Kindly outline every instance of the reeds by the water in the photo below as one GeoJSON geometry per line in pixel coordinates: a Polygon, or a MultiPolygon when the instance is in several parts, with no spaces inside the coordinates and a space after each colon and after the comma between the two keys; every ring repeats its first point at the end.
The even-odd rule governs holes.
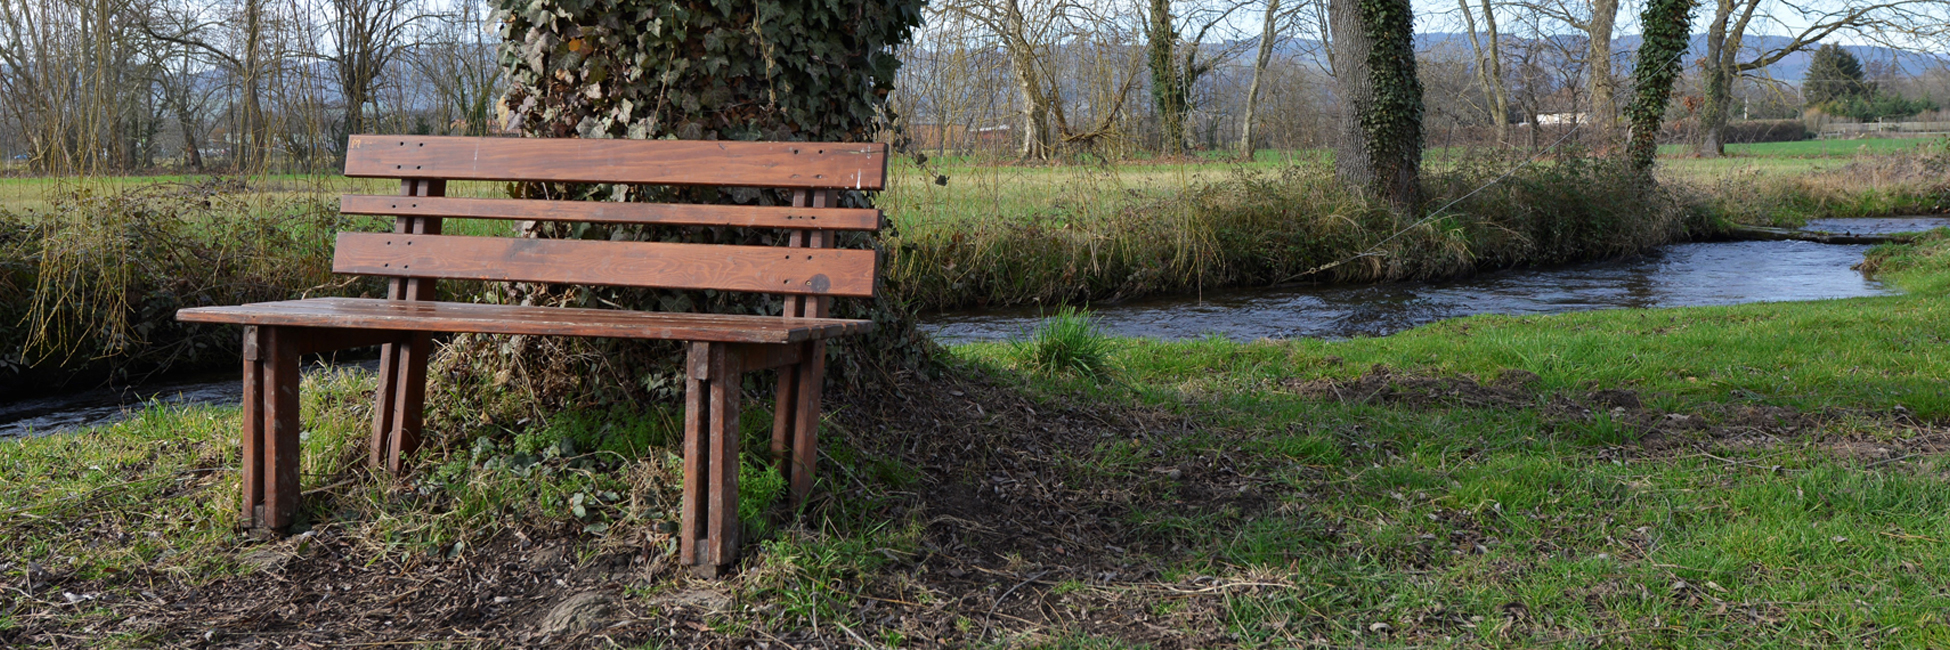
{"type": "Polygon", "coordinates": [[[57,381],[75,373],[128,375],[164,369],[185,369],[234,362],[237,348],[233,329],[177,323],[173,314],[180,308],[289,298],[305,293],[358,293],[371,287],[330,275],[333,233],[348,227],[365,227],[340,216],[325,196],[257,193],[235,179],[163,184],[106,192],[72,189],[52,197],[46,207],[0,213],[0,332],[0,386],[33,379],[57,381]]]}
{"type": "Polygon", "coordinates": [[[1163,196],[1132,196],[1110,191],[1097,194],[1107,205],[1026,216],[960,217],[947,224],[927,222],[927,213],[895,215],[902,223],[887,267],[889,285],[920,310],[1019,304],[1054,305],[1229,286],[1302,281],[1360,282],[1449,277],[1484,268],[1614,257],[1642,251],[1704,227],[1705,216],[1659,186],[1647,184],[1610,161],[1568,155],[1538,163],[1500,157],[1469,158],[1429,175],[1426,181],[1428,213],[1404,215],[1346,192],[1325,165],[1304,165],[1269,171],[1241,169],[1163,196]]]}

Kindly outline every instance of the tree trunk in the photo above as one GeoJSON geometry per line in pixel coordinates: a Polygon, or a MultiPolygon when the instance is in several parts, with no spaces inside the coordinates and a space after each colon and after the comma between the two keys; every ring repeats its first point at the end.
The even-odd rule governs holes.
{"type": "MultiPolygon", "coordinates": [[[[902,62],[893,54],[922,19],[923,0],[864,0],[848,3],[727,3],[699,6],[684,23],[676,23],[667,0],[492,0],[501,17],[501,60],[508,84],[506,124],[531,137],[553,137],[824,142],[872,142],[902,62]],[[706,50],[725,58],[726,65],[713,68],[695,64],[706,50]],[[574,41],[579,56],[560,56],[561,47],[574,41]],[[641,65],[641,75],[618,73],[641,65]]],[[[564,339],[559,343],[505,345],[485,337],[443,349],[442,355],[468,368],[521,369],[511,390],[530,390],[547,404],[638,403],[675,397],[655,387],[683,371],[673,346],[595,339],[564,339]]],[[[873,318],[874,332],[827,348],[828,382],[872,382],[901,367],[921,367],[929,353],[906,308],[884,290],[876,298],[831,300],[831,318],[873,318]]],[[[486,289],[498,299],[539,304],[605,304],[627,309],[780,315],[789,305],[781,295],[599,287],[571,292],[541,284],[515,283],[486,289]]],[[[700,200],[751,205],[790,205],[811,198],[809,193],[751,188],[685,188],[535,183],[512,189],[531,198],[660,201],[687,194],[700,200]]],[[[779,232],[747,228],[671,228],[652,225],[590,224],[585,228],[542,223],[527,230],[536,236],[763,245],[782,243],[779,232]]],[[[883,233],[805,231],[803,239],[818,237],[838,248],[886,250],[896,243],[883,233]]],[[[872,196],[862,192],[840,192],[827,207],[871,208],[872,196]]],[[[1010,57],[1030,52],[1012,39],[1010,57]]],[[[1024,71],[1033,82],[1042,73],[1032,67],[1024,71]]]]}
{"type": "Polygon", "coordinates": [[[1612,37],[1620,0],[1592,0],[1593,12],[1588,31],[1587,78],[1591,123],[1594,129],[1594,144],[1601,149],[1608,149],[1615,143],[1618,126],[1615,99],[1616,83],[1612,76],[1612,37]]]}
{"type": "Polygon", "coordinates": [[[185,164],[191,169],[199,171],[203,170],[203,163],[200,153],[196,132],[196,121],[187,106],[178,101],[176,111],[186,156],[185,164]]]}
{"type": "Polygon", "coordinates": [[[243,75],[244,97],[243,118],[244,142],[238,143],[237,166],[246,171],[258,169],[262,161],[262,155],[266,150],[266,127],[262,116],[261,99],[262,41],[263,35],[262,0],[246,0],[244,6],[245,14],[245,50],[243,75]]]}
{"type": "Polygon", "coordinates": [[[1269,64],[1276,37],[1276,23],[1281,0],[1269,0],[1264,18],[1261,40],[1259,44],[1248,95],[1246,99],[1243,114],[1240,140],[1238,146],[1241,159],[1248,162],[1253,160],[1256,148],[1254,122],[1266,70],[1269,64]]]}
{"type": "Polygon", "coordinates": [[[1726,63],[1732,58],[1728,48],[1738,48],[1737,38],[1733,44],[1728,43],[1728,22],[1734,8],[1734,0],[1718,0],[1716,12],[1706,37],[1705,68],[1702,73],[1703,103],[1698,122],[1698,138],[1695,149],[1696,154],[1708,158],[1718,157],[1724,153],[1723,135],[1727,116],[1731,85],[1731,71],[1726,63]]]}
{"type": "Polygon", "coordinates": [[[1178,69],[1173,50],[1178,36],[1172,24],[1170,0],[1150,0],[1147,54],[1151,75],[1154,106],[1160,121],[1162,153],[1170,157],[1182,154],[1185,138],[1184,128],[1186,115],[1185,80],[1178,69]]]}
{"type": "Polygon", "coordinates": [[[1047,160],[1054,152],[1053,129],[1051,123],[1050,97],[1045,93],[1039,76],[1035,71],[1033,56],[1024,55],[1012,57],[1022,104],[1023,132],[1018,157],[1027,160],[1047,160]]]}
{"type": "Polygon", "coordinates": [[[1034,48],[1025,35],[1026,25],[1017,0],[1007,0],[1005,14],[1005,48],[1010,58],[1022,100],[1023,133],[1018,157],[1027,160],[1044,160],[1053,155],[1055,147],[1055,130],[1052,122],[1054,98],[1046,92],[1034,48]]]}
{"type": "Polygon", "coordinates": [[[1413,14],[1408,0],[1329,0],[1329,7],[1335,50],[1335,76],[1341,102],[1340,136],[1336,154],[1336,173],[1341,181],[1356,191],[1405,212],[1413,212],[1419,205],[1419,171],[1422,149],[1422,90],[1417,77],[1413,46],[1413,14]]]}
{"type": "Polygon", "coordinates": [[[1458,0],[1477,62],[1478,79],[1489,106],[1489,112],[1496,139],[1499,144],[1507,144],[1509,127],[1508,116],[1509,107],[1502,74],[1499,36],[1490,0],[1482,0],[1482,6],[1488,46],[1486,50],[1478,38],[1473,16],[1467,0],[1458,0]]]}
{"type": "Polygon", "coordinates": [[[1634,67],[1634,97],[1624,112],[1630,123],[1630,134],[1626,149],[1631,166],[1641,173],[1649,173],[1655,161],[1657,141],[1671,94],[1671,90],[1681,71],[1681,59],[1689,45],[1688,31],[1691,24],[1694,0],[1651,0],[1642,12],[1640,21],[1644,34],[1634,67]]]}

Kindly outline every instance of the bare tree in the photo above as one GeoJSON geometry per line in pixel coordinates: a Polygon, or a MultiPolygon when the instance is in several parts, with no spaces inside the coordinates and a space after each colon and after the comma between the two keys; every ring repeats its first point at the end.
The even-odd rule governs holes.
{"type": "Polygon", "coordinates": [[[1589,140],[1600,148],[1609,147],[1617,143],[1618,111],[1616,100],[1616,82],[1612,66],[1614,26],[1620,6],[1619,0],[1555,0],[1518,3],[1532,13],[1531,19],[1547,18],[1571,27],[1585,35],[1585,50],[1577,57],[1584,72],[1584,84],[1586,91],[1586,112],[1589,117],[1584,126],[1589,140]]]}
{"type": "Polygon", "coordinates": [[[344,139],[352,134],[367,132],[366,112],[376,95],[378,82],[389,64],[408,44],[405,38],[414,24],[427,16],[415,13],[416,0],[328,0],[327,10],[334,51],[321,55],[333,68],[343,104],[343,111],[334,145],[342,148],[344,139]]]}
{"type": "Polygon", "coordinates": [[[1281,0],[1267,0],[1262,24],[1262,28],[1254,64],[1251,84],[1245,102],[1239,146],[1241,160],[1251,161],[1255,155],[1254,126],[1255,114],[1278,33],[1276,28],[1279,23],[1281,0]]]}
{"type": "Polygon", "coordinates": [[[1019,156],[1026,159],[1045,159],[1053,154],[1067,118],[1063,113],[1061,84],[1052,76],[1050,57],[1064,34],[1071,32],[1071,17],[1082,12],[1083,8],[1069,0],[952,0],[938,6],[944,13],[981,25],[1008,59],[1020,97],[1021,133],[1019,156]]]}
{"type": "Polygon", "coordinates": [[[1718,0],[1707,32],[1702,77],[1703,103],[1695,149],[1701,156],[1716,157],[1724,153],[1725,127],[1729,117],[1734,79],[1762,70],[1792,54],[1817,46],[1825,39],[1837,33],[1852,33],[1866,40],[1901,49],[1940,39],[1950,28],[1945,12],[1950,12],[1950,0],[1832,0],[1718,0]],[[1749,47],[1745,39],[1756,24],[1777,26],[1793,34],[1775,46],[1749,47]],[[1805,26],[1797,30],[1787,28],[1791,25],[1805,26]]]}
{"type": "Polygon", "coordinates": [[[1200,79],[1217,65],[1238,52],[1235,48],[1221,48],[1215,52],[1203,51],[1204,42],[1214,29],[1227,24],[1230,16],[1247,3],[1227,0],[1215,5],[1205,5],[1189,2],[1174,3],[1170,0],[1149,0],[1145,33],[1148,66],[1151,74],[1151,90],[1160,126],[1162,151],[1168,155],[1178,155],[1184,151],[1187,118],[1191,111],[1193,89],[1200,79]],[[1181,24],[1198,24],[1189,39],[1176,27],[1181,24]]]}
{"type": "Polygon", "coordinates": [[[493,106],[501,92],[502,76],[495,58],[496,43],[485,38],[489,27],[489,13],[478,1],[466,0],[450,11],[432,17],[429,31],[412,50],[410,62],[415,71],[426,80],[446,111],[452,111],[445,129],[456,129],[466,135],[486,135],[495,118],[493,106]]]}
{"type": "Polygon", "coordinates": [[[1483,22],[1485,29],[1480,40],[1468,0],[1457,0],[1475,56],[1478,79],[1487,103],[1487,108],[1498,143],[1507,143],[1509,136],[1509,110],[1508,97],[1503,74],[1500,37],[1491,0],[1482,0],[1483,22]]]}
{"type": "Polygon", "coordinates": [[[151,158],[154,150],[155,112],[149,85],[151,62],[143,57],[138,33],[132,29],[138,9],[126,0],[0,0],[0,92],[14,121],[23,129],[35,166],[42,171],[59,174],[82,174],[130,167],[151,158]]]}

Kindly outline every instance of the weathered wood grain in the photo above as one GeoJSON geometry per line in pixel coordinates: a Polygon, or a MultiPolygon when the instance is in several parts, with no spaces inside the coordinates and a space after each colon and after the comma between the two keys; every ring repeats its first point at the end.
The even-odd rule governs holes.
{"type": "Polygon", "coordinates": [[[772,247],[648,242],[624,242],[343,232],[338,236],[333,269],[335,273],[430,278],[539,282],[863,297],[873,296],[876,254],[869,250],[831,249],[815,250],[772,247]]]}
{"type": "Polygon", "coordinates": [[[347,214],[387,216],[411,216],[661,225],[682,225],[870,231],[882,228],[882,212],[874,209],[639,203],[462,198],[431,198],[349,194],[341,196],[341,212],[347,214]]]}
{"type": "Polygon", "coordinates": [[[646,312],[633,311],[352,298],[321,298],[313,299],[186,309],[178,312],[179,321],[275,326],[273,325],[415,331],[584,336],[743,343],[792,343],[870,332],[873,322],[864,320],[795,318],[748,315],[646,312]]]}
{"type": "Polygon", "coordinates": [[[433,178],[456,180],[519,181],[800,188],[830,188],[875,191],[885,188],[887,145],[879,143],[830,143],[453,137],[353,135],[348,144],[345,175],[350,177],[433,178]]]}

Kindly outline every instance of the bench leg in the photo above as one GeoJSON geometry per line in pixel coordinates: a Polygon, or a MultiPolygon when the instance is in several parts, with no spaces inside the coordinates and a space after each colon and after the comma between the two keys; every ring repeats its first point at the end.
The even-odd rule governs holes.
{"type": "Polygon", "coordinates": [[[370,452],[370,464],[375,468],[397,473],[402,469],[403,459],[418,449],[422,430],[427,368],[432,339],[428,333],[407,333],[396,342],[385,344],[382,349],[370,452]]]}
{"type": "Polygon", "coordinates": [[[722,576],[736,560],[739,547],[738,484],[739,458],[739,407],[742,361],[728,344],[690,342],[687,364],[684,459],[684,487],[679,561],[701,577],[713,578],[722,576]]]}
{"type": "Polygon", "coordinates": [[[804,343],[799,363],[780,368],[776,395],[772,452],[779,471],[789,488],[789,502],[795,509],[804,503],[812,487],[817,457],[817,429],[819,417],[824,366],[824,340],[804,343]]]}
{"type": "Polygon", "coordinates": [[[300,494],[299,485],[299,390],[300,380],[298,347],[295,332],[282,328],[250,326],[245,328],[243,345],[244,367],[243,387],[242,516],[247,525],[259,533],[277,533],[285,530],[295,518],[300,494]]]}

